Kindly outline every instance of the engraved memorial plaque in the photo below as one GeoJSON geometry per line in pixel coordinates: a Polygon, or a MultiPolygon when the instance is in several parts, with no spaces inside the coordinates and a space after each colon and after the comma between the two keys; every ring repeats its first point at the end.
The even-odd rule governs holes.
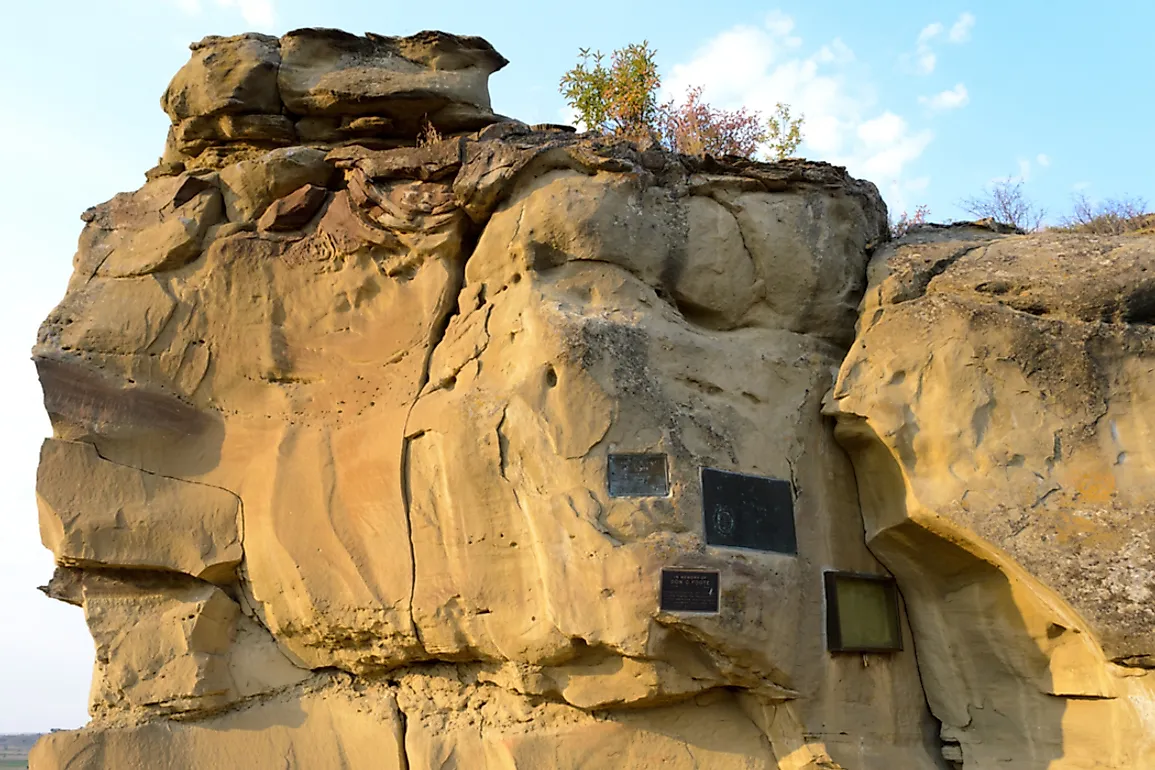
{"type": "Polygon", "coordinates": [[[824,573],[827,617],[827,648],[833,652],[885,652],[902,650],[902,643],[897,586],[892,578],[885,576],[829,571],[824,573]]]}
{"type": "Polygon", "coordinates": [[[711,468],[703,468],[701,474],[706,541],[708,545],[747,548],[793,555],[797,553],[793,508],[793,493],[790,481],[723,471],[711,468]]]}
{"type": "Polygon", "coordinates": [[[669,494],[666,454],[610,454],[608,458],[608,488],[610,497],[665,496],[669,494]]]}
{"type": "Polygon", "coordinates": [[[682,569],[664,568],[661,575],[660,598],[660,607],[662,611],[681,612],[719,613],[720,573],[715,570],[682,569]]]}

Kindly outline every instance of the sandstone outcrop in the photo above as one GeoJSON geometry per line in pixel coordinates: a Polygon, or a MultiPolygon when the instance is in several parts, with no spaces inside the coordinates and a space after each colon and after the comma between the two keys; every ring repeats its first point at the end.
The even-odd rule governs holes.
{"type": "Polygon", "coordinates": [[[45,443],[37,485],[43,538],[61,566],[47,594],[83,607],[98,650],[89,727],[44,738],[32,757],[37,768],[163,767],[471,768],[941,768],[948,759],[971,767],[1136,767],[1143,759],[1151,626],[1142,597],[1150,558],[1143,458],[1144,289],[1132,279],[1152,251],[1129,242],[1045,286],[1027,280],[1064,241],[998,237],[980,229],[919,232],[898,247],[886,246],[886,210],[874,187],[826,164],[702,159],[500,118],[490,111],[485,78],[506,62],[484,41],[431,32],[401,39],[304,29],[279,39],[253,35],[202,40],[162,100],[174,123],[165,157],[142,188],[89,210],[67,295],[44,323],[34,353],[55,435],[45,443]],[[823,576],[832,570],[886,578],[892,570],[902,590],[889,651],[831,652],[823,576]],[[787,531],[772,548],[722,546],[710,527],[733,527],[737,508],[707,522],[706,472],[772,481],[785,499],[787,531]],[[1056,373],[1039,391],[965,362],[1014,367],[1037,323],[1077,354],[1094,324],[1104,356],[1079,369],[1049,362],[1039,341],[1032,361],[1056,373]],[[686,612],[662,603],[663,569],[718,576],[717,612],[686,612]],[[657,461],[656,486],[614,492],[614,459],[657,461]],[[1015,301],[1043,309],[1001,336],[973,325],[982,314],[1019,313],[1015,301]],[[1065,713],[1110,721],[1116,753],[1065,713]],[[1114,484],[1091,508],[1079,473],[1109,474],[1114,484]],[[983,312],[919,314],[966,300],[983,312]],[[1087,398],[1115,404],[1110,421],[1085,408],[1087,398]],[[1096,573],[1063,561],[1094,556],[1096,573]]]}
{"type": "Polygon", "coordinates": [[[898,579],[911,615],[923,684],[945,740],[968,767],[1144,767],[1155,764],[1155,691],[1149,671],[1155,646],[1155,551],[1149,535],[1155,522],[1155,487],[1149,472],[1155,360],[1155,243],[1148,238],[1051,235],[1007,236],[979,227],[923,228],[874,258],[855,343],[844,361],[826,410],[838,419],[837,434],[855,462],[868,545],[898,579]]]}
{"type": "Polygon", "coordinates": [[[176,75],[160,101],[172,122],[165,154],[154,173],[162,174],[187,168],[221,168],[269,150],[310,142],[331,146],[349,143],[383,147],[407,144],[422,131],[449,133],[479,129],[503,119],[491,112],[487,77],[508,63],[487,41],[476,37],[462,37],[441,32],[424,32],[408,37],[358,36],[334,29],[300,29],[279,38],[251,33],[228,37],[211,36],[192,45],[193,57],[176,75]]]}

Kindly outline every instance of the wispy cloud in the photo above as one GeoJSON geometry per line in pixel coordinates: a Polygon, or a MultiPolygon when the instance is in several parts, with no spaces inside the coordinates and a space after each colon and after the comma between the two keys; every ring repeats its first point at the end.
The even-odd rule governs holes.
{"type": "Polygon", "coordinates": [[[968,12],[963,12],[952,26],[948,34],[949,41],[953,43],[960,43],[965,42],[969,39],[976,20],[974,15],[968,12]]]}
{"type": "MultiPolygon", "coordinates": [[[[857,66],[854,51],[839,38],[817,45],[806,45],[796,33],[792,18],[775,11],[760,25],[738,25],[710,39],[687,61],[674,65],[664,79],[662,99],[679,98],[689,87],[702,86],[705,99],[715,106],[726,108],[747,107],[768,116],[779,102],[790,103],[794,114],[805,114],[803,155],[847,166],[852,173],[880,184],[890,202],[901,207],[904,194],[924,190],[929,178],[908,179],[908,170],[934,138],[930,131],[912,126],[901,114],[877,106],[873,83],[863,80],[864,69],[857,66]]],[[[944,34],[941,27],[930,35],[944,34]]]]}
{"type": "Polygon", "coordinates": [[[966,105],[969,101],[969,95],[964,83],[958,83],[954,88],[943,91],[930,97],[920,96],[918,102],[935,111],[945,111],[959,108],[966,105]]]}
{"type": "Polygon", "coordinates": [[[226,8],[236,8],[246,22],[262,29],[267,29],[273,26],[275,19],[275,12],[273,0],[216,0],[217,4],[226,8]]]}
{"type": "MultiPolygon", "coordinates": [[[[274,5],[274,0],[215,0],[215,4],[221,8],[233,10],[240,13],[245,22],[256,28],[266,30],[271,28],[274,24],[276,15],[274,5]]],[[[201,0],[171,0],[175,5],[186,14],[195,16],[201,14],[204,8],[201,0]]]]}
{"type": "Polygon", "coordinates": [[[1034,159],[1018,158],[1016,162],[1018,173],[1013,175],[1003,176],[992,179],[992,183],[1029,183],[1037,166],[1040,170],[1049,167],[1051,160],[1048,155],[1040,153],[1034,159]]]}
{"type": "Polygon", "coordinates": [[[915,67],[920,74],[929,74],[933,72],[936,66],[937,58],[931,47],[931,42],[941,34],[944,28],[941,23],[935,22],[925,27],[921,30],[917,39],[916,53],[914,57],[915,67]]]}
{"type": "Polygon", "coordinates": [[[918,34],[914,52],[901,56],[901,62],[904,67],[920,75],[931,75],[936,68],[938,60],[934,45],[945,37],[946,42],[958,45],[969,40],[976,20],[974,15],[968,12],[963,12],[948,30],[944,23],[936,21],[923,27],[918,34]]]}

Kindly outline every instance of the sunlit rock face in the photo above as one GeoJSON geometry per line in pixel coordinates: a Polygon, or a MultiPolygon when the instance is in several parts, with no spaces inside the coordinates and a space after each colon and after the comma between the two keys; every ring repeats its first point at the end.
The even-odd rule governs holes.
{"type": "Polygon", "coordinates": [[[923,229],[874,256],[856,340],[841,369],[826,410],[838,419],[837,434],[855,461],[868,546],[897,577],[910,613],[924,686],[944,739],[966,767],[1125,768],[1155,766],[1155,700],[1151,672],[1155,647],[1155,557],[1150,536],[1155,520],[1152,429],[1155,424],[1155,332],[1155,242],[1148,238],[1000,234],[975,226],[923,229]]]}
{"type": "MultiPolygon", "coordinates": [[[[941,768],[946,760],[1043,768],[1067,744],[1070,767],[1134,767],[1141,760],[1149,618],[1118,602],[1143,587],[1142,472],[1123,470],[1089,526],[1119,524],[1119,548],[1099,550],[1097,530],[1067,528],[1059,551],[1044,537],[1072,499],[1027,475],[1048,462],[1057,486],[1070,456],[1048,458],[1014,422],[1028,413],[990,397],[977,441],[960,428],[915,432],[934,449],[895,443],[923,408],[922,426],[970,403],[948,397],[964,363],[956,354],[939,371],[929,359],[948,326],[909,327],[874,348],[871,335],[892,316],[901,249],[884,248],[886,212],[875,188],[823,163],[695,159],[492,114],[485,79],[506,62],[483,40],[431,32],[401,39],[304,29],[279,38],[251,35],[201,41],[162,99],[173,124],[165,156],[142,188],[89,210],[67,295],[43,325],[34,353],[55,435],[43,447],[37,485],[43,539],[61,566],[46,593],[83,607],[97,647],[89,727],[46,737],[32,757],[39,768],[164,767],[485,768],[941,768]],[[894,651],[830,653],[823,573],[834,570],[886,577],[891,569],[913,610],[913,635],[897,602],[894,651]],[[785,501],[770,550],[732,533],[743,507],[715,511],[705,484],[718,471],[774,480],[785,501]],[[718,575],[717,612],[680,612],[661,596],[663,569],[718,575]],[[1011,549],[997,508],[1025,498],[1028,483],[1043,505],[1017,513],[1038,530],[1011,549]],[[1047,556],[1100,553],[1108,602],[1086,592],[1095,581],[1047,556]],[[1126,751],[1064,720],[1078,708],[1112,722],[1111,741],[1131,736],[1126,751]],[[611,490],[614,461],[644,455],[657,472],[611,490]],[[1024,444],[1013,453],[973,449],[999,435],[1024,444]],[[965,453],[979,470],[953,477],[951,453],[965,453]]],[[[1143,463],[1143,404],[1117,396],[1117,426],[1121,469],[1143,463]]],[[[1111,347],[1120,377],[1139,378],[1144,330],[1121,309],[1129,347],[1111,347]]],[[[953,274],[934,264],[909,279],[910,309],[953,274]]],[[[1041,400],[1028,427],[1074,431],[1072,418],[1041,400]]],[[[953,343],[992,346],[962,315],[953,343]]],[[[1076,403],[1082,384],[1057,378],[1047,391],[1076,403]]]]}

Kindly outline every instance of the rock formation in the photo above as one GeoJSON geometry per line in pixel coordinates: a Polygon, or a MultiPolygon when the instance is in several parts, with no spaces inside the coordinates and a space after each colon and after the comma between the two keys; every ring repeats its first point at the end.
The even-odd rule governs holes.
{"type": "Polygon", "coordinates": [[[1153,314],[1150,241],[1011,236],[978,227],[922,229],[898,244],[886,244],[886,210],[874,187],[826,164],[703,159],[499,117],[490,110],[486,77],[506,63],[484,40],[430,32],[402,39],[303,29],[279,39],[255,35],[202,40],[161,100],[173,123],[164,156],[143,187],[89,210],[66,297],[43,325],[34,353],[55,435],[44,443],[37,482],[42,535],[60,566],[46,593],[82,607],[97,646],[89,726],[43,738],[32,754],[33,768],[784,768],[1134,768],[1153,761],[1150,481],[1146,480],[1153,314]],[[898,578],[894,645],[886,651],[832,652],[824,576],[832,571],[898,578]],[[712,506],[706,476],[721,471],[784,491],[788,547],[724,547],[716,535],[744,511],[712,506]],[[683,612],[663,598],[664,569],[717,576],[717,612],[683,612]],[[614,461],[644,456],[657,484],[614,493],[614,461]]]}

